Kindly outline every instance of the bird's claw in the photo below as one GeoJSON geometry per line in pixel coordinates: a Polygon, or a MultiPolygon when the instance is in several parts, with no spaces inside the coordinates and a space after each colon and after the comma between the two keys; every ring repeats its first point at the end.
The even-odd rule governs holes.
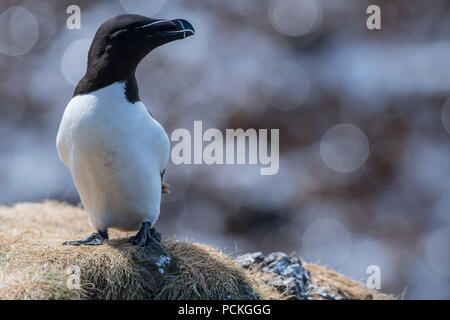
{"type": "Polygon", "coordinates": [[[103,242],[104,238],[98,233],[93,233],[92,235],[86,238],[81,240],[69,241],[64,242],[63,245],[71,245],[75,246],[86,245],[101,245],[103,242]]]}
{"type": "Polygon", "coordinates": [[[155,242],[160,242],[161,240],[161,234],[153,228],[151,228],[151,223],[147,222],[144,222],[141,227],[137,234],[134,236],[130,237],[129,241],[134,245],[137,245],[141,247],[147,246],[151,243],[157,241],[155,242]]]}

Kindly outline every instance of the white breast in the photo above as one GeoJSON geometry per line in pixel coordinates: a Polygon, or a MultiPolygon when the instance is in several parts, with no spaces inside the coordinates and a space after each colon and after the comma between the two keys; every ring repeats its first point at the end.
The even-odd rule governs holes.
{"type": "Polygon", "coordinates": [[[101,230],[112,227],[124,230],[136,230],[144,220],[155,222],[159,215],[161,196],[161,173],[165,168],[170,154],[170,143],[166,133],[159,123],[151,117],[144,105],[140,102],[132,104],[127,101],[124,95],[124,83],[115,84],[86,95],[74,97],[67,106],[57,136],[57,150],[64,164],[69,168],[83,204],[88,212],[90,222],[96,229],[101,230]]]}

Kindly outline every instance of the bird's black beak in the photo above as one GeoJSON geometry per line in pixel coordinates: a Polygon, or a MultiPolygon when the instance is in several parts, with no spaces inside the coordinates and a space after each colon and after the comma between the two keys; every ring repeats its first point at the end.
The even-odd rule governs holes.
{"type": "Polygon", "coordinates": [[[165,38],[168,42],[174,40],[182,39],[186,38],[195,34],[195,30],[191,23],[184,19],[175,19],[173,20],[158,20],[137,28],[141,30],[145,30],[148,37],[155,38],[153,37],[165,38]]]}
{"type": "Polygon", "coordinates": [[[195,30],[191,23],[184,19],[173,19],[175,20],[171,20],[177,27],[178,29],[174,31],[171,31],[171,34],[175,36],[180,36],[181,38],[185,38],[191,36],[195,34],[195,30]]]}

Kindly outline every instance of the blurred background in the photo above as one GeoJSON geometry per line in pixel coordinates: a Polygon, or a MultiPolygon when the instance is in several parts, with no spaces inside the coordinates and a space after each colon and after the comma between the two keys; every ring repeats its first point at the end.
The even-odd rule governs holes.
{"type": "Polygon", "coordinates": [[[170,134],[176,128],[193,129],[193,120],[203,120],[203,128],[280,129],[280,169],[277,175],[261,176],[256,165],[169,165],[165,175],[173,193],[163,198],[162,213],[157,227],[164,235],[204,242],[233,255],[253,251],[294,253],[308,261],[330,266],[346,275],[365,282],[367,266],[378,265],[381,270],[381,289],[385,292],[404,295],[405,299],[450,298],[450,99],[450,2],[443,0],[426,1],[300,0],[110,0],[106,1],[70,0],[25,1],[0,0],[0,201],[4,206],[24,201],[58,200],[76,204],[80,201],[69,172],[60,161],[54,144],[60,120],[77,82],[84,75],[88,48],[95,32],[102,22],[118,14],[129,12],[160,18],[186,18],[197,28],[196,36],[158,48],[142,62],[137,73],[141,99],[170,134]],[[368,30],[366,9],[371,3],[381,6],[382,30],[368,30]],[[73,3],[81,7],[81,30],[68,30],[66,8],[73,3]]]}

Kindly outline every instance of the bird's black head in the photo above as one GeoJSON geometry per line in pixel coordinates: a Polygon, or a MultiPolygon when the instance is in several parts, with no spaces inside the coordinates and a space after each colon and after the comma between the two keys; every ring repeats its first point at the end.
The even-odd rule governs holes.
{"type": "Polygon", "coordinates": [[[183,19],[166,20],[160,19],[154,19],[138,15],[130,14],[123,14],[104,22],[100,27],[96,33],[88,54],[88,64],[86,74],[77,87],[75,91],[75,95],[91,92],[99,89],[118,81],[135,81],[134,76],[135,71],[140,61],[155,48],[175,40],[183,39],[192,35],[196,32],[190,22],[183,19]]]}
{"type": "Polygon", "coordinates": [[[172,41],[185,38],[194,34],[194,27],[184,19],[168,20],[153,19],[138,15],[130,14],[124,14],[111,19],[102,24],[95,36],[89,52],[89,64],[93,64],[96,61],[103,60],[106,62],[125,64],[130,68],[136,68],[137,64],[151,51],[157,47],[172,41]]]}

